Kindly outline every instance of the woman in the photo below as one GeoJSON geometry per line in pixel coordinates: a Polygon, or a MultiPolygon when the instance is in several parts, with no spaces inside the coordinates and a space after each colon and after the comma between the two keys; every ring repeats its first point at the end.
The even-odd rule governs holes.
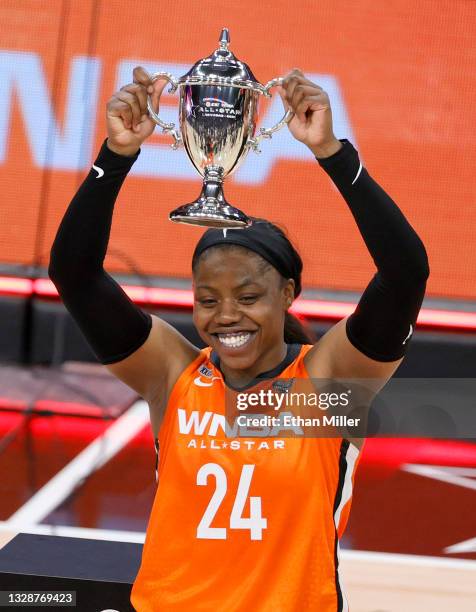
{"type": "Polygon", "coordinates": [[[156,126],[147,116],[146,97],[149,92],[157,106],[164,83],[152,84],[145,70],[134,68],[134,81],[115,94],[107,104],[108,136],[92,169],[69,206],[52,247],[49,274],[101,363],[148,401],[156,449],[160,447],[159,484],[149,522],[141,566],[130,597],[137,611],[176,610],[331,611],[348,609],[338,573],[338,541],[348,517],[354,472],[362,440],[338,438],[287,438],[265,446],[247,438],[228,439],[223,430],[225,388],[244,390],[255,382],[277,378],[372,378],[384,385],[403,359],[422,301],[429,272],[424,246],[397,206],[362,167],[357,152],[347,140],[337,140],[333,133],[331,109],[327,93],[295,69],[285,77],[280,94],[285,105],[296,112],[288,127],[295,138],[307,146],[344,197],[377,268],[354,313],[334,326],[314,345],[287,311],[301,290],[302,261],[283,232],[264,219],[243,230],[206,230],[193,255],[194,323],[207,348],[200,351],[164,321],[137,308],[103,268],[116,196],[143,143],[156,126]]]}

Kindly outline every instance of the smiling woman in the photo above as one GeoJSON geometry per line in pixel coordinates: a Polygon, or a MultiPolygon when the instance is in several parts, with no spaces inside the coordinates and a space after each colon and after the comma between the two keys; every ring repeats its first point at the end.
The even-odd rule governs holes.
{"type": "Polygon", "coordinates": [[[206,231],[196,246],[192,259],[193,281],[195,300],[194,323],[204,342],[215,350],[228,383],[243,385],[254,379],[261,372],[269,370],[286,356],[285,345],[293,343],[312,344],[312,337],[288,311],[293,301],[301,292],[302,260],[294,247],[280,228],[266,220],[253,218],[253,224],[244,230],[226,230],[210,229],[206,231]]]}
{"type": "Polygon", "coordinates": [[[170,325],[137,307],[103,268],[116,197],[146,138],[153,133],[154,125],[147,115],[147,93],[158,106],[161,88],[139,67],[134,70],[134,81],[114,94],[107,106],[108,136],[93,167],[65,212],[51,251],[49,273],[71,315],[75,319],[102,364],[148,401],[157,455],[158,486],[148,525],[141,566],[130,597],[137,612],[164,610],[305,611],[336,612],[348,610],[339,575],[339,542],[349,517],[354,474],[363,440],[336,435],[316,438],[299,436],[268,441],[226,434],[226,398],[257,384],[273,390],[293,390],[295,381],[310,383],[309,378],[368,378],[377,381],[370,392],[376,393],[395,371],[406,352],[424,293],[429,270],[424,246],[395,203],[368,174],[351,142],[334,138],[329,98],[325,92],[296,69],[283,80],[282,99],[296,114],[288,126],[294,137],[306,145],[343,195],[377,268],[353,314],[335,325],[315,344],[287,311],[301,290],[302,260],[281,228],[263,219],[255,219],[251,227],[239,230],[206,230],[193,255],[194,323],[207,348],[199,350],[170,325]]]}

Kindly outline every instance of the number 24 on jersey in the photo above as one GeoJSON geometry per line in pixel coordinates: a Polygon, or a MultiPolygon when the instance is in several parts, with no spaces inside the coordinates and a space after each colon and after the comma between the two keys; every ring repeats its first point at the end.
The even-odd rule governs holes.
{"type": "MultiPolygon", "coordinates": [[[[250,516],[244,518],[243,514],[250,488],[254,465],[246,464],[243,466],[230,518],[230,529],[246,529],[250,531],[250,540],[262,540],[262,531],[267,528],[267,519],[261,516],[262,502],[261,497],[254,496],[249,498],[250,506],[250,516]]],[[[197,539],[227,539],[227,528],[210,526],[227,492],[227,478],[225,470],[216,463],[206,463],[198,470],[196,484],[200,486],[207,486],[208,476],[213,476],[217,485],[204,514],[197,527],[197,539]]]]}

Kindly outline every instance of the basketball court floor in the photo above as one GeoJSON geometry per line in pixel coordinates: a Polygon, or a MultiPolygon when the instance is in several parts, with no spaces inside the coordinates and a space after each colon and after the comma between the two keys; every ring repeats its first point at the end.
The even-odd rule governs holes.
{"type": "MultiPolygon", "coordinates": [[[[2,366],[0,371],[0,545],[6,543],[18,532],[34,533],[135,542],[142,542],[155,490],[155,457],[146,403],[100,366],[92,364],[66,363],[60,368],[2,366]]],[[[353,508],[347,530],[341,544],[341,563],[344,583],[351,612],[476,611],[476,444],[472,441],[380,439],[366,441],[355,484],[353,508]]]]}

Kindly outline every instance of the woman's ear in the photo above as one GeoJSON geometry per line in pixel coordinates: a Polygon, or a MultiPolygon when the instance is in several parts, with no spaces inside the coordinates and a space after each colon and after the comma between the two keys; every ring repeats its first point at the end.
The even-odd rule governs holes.
{"type": "Polygon", "coordinates": [[[284,302],[286,311],[291,305],[294,300],[295,284],[294,279],[287,279],[286,283],[283,288],[284,302]]]}

